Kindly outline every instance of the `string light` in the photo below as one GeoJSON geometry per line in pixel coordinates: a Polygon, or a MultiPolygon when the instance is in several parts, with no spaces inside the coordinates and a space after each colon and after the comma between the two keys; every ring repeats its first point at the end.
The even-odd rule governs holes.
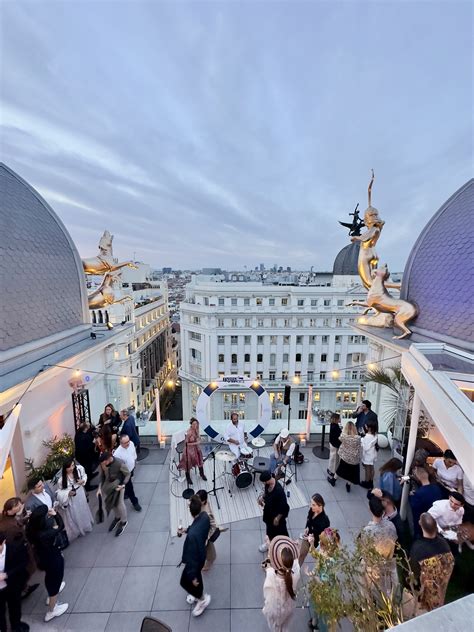
{"type": "Polygon", "coordinates": [[[75,376],[78,377],[81,375],[81,371],[80,369],[76,369],[74,373],[75,376]]]}
{"type": "Polygon", "coordinates": [[[294,385],[295,384],[299,384],[300,382],[300,376],[296,376],[296,374],[293,378],[294,385]]]}
{"type": "Polygon", "coordinates": [[[128,377],[124,376],[121,377],[121,381],[124,385],[125,384],[128,382],[128,377]]]}
{"type": "Polygon", "coordinates": [[[333,370],[331,373],[332,378],[334,379],[338,379],[340,374],[338,370],[333,370]]]}
{"type": "Polygon", "coordinates": [[[255,380],[253,383],[253,387],[256,388],[260,386],[260,384],[258,380],[255,380]]]}

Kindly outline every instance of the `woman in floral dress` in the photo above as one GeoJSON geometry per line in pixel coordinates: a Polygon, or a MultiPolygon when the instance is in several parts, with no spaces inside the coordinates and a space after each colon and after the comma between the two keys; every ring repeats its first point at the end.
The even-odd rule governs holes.
{"type": "Polygon", "coordinates": [[[202,480],[207,481],[207,479],[204,473],[202,453],[200,447],[201,439],[200,441],[199,422],[195,417],[190,419],[190,427],[186,433],[184,450],[179,464],[177,469],[185,471],[187,483],[191,486],[192,484],[190,473],[191,468],[198,467],[202,480]]]}

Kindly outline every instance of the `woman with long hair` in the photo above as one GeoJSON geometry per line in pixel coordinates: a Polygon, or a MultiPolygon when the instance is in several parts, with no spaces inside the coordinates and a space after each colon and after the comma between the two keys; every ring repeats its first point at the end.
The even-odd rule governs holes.
{"type": "Polygon", "coordinates": [[[264,602],[263,613],[272,632],[290,632],[295,629],[291,622],[292,616],[296,606],[296,591],[300,576],[300,567],[298,561],[298,549],[296,543],[286,536],[277,536],[270,542],[269,555],[269,565],[265,568],[266,576],[263,588],[264,602]]]}
{"type": "Polygon", "coordinates": [[[200,475],[202,480],[207,481],[207,479],[204,473],[203,460],[203,456],[200,448],[201,438],[200,440],[199,421],[193,417],[190,420],[190,426],[186,434],[185,440],[185,444],[182,456],[177,469],[185,471],[186,479],[188,484],[192,486],[192,480],[190,474],[190,470],[194,467],[198,467],[200,475]]]}
{"type": "MultiPolygon", "coordinates": [[[[344,429],[339,438],[341,443],[338,453],[340,458],[340,462],[336,471],[337,476],[346,481],[346,490],[349,494],[351,490],[351,483],[358,485],[360,482],[360,475],[359,466],[361,458],[361,439],[357,431],[356,425],[351,420],[345,424],[344,429]]],[[[334,487],[336,483],[336,476],[328,478],[328,482],[334,487]]]]}
{"type": "Polygon", "coordinates": [[[117,434],[113,430],[110,424],[106,423],[100,429],[96,440],[96,444],[100,454],[107,452],[112,453],[117,446],[117,434]]]}
{"type": "Polygon", "coordinates": [[[26,535],[34,550],[38,567],[45,572],[45,585],[48,595],[47,601],[48,609],[45,616],[46,622],[65,613],[68,607],[67,603],[62,604],[58,603],[58,594],[65,588],[64,575],[64,560],[58,539],[58,535],[63,527],[63,521],[53,508],[49,510],[46,504],[42,504],[33,510],[26,528],[26,535]]]}
{"type": "Polygon", "coordinates": [[[398,506],[400,500],[402,491],[400,482],[397,474],[401,469],[403,465],[402,461],[396,457],[391,457],[385,464],[381,466],[379,471],[380,479],[379,488],[383,491],[388,492],[392,497],[398,506]]]}
{"type": "Polygon", "coordinates": [[[326,528],[330,526],[330,521],[325,511],[325,502],[323,498],[320,494],[317,493],[312,496],[306,523],[306,527],[301,537],[302,541],[300,547],[298,560],[300,567],[303,565],[310,548],[310,541],[313,542],[313,546],[317,547],[319,543],[319,536],[326,528]]]}
{"type": "Polygon", "coordinates": [[[105,407],[99,418],[99,427],[103,427],[105,425],[109,425],[112,427],[113,433],[117,433],[118,429],[121,425],[121,421],[119,412],[115,410],[114,406],[109,402],[105,407]]]}
{"type": "Polygon", "coordinates": [[[328,475],[332,478],[334,478],[337,467],[339,463],[338,450],[341,444],[339,439],[342,431],[340,424],[341,416],[337,413],[333,413],[330,418],[329,441],[329,447],[330,453],[327,471],[328,475]]]}
{"type": "Polygon", "coordinates": [[[74,458],[68,458],[63,464],[56,494],[57,499],[59,503],[59,512],[64,521],[65,526],[69,541],[92,531],[93,519],[87,500],[84,488],[87,482],[87,476],[84,469],[80,464],[76,463],[74,458]]]}

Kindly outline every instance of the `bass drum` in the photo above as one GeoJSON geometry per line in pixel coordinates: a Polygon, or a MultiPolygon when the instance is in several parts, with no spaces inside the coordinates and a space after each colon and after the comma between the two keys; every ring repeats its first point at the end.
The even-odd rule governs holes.
{"type": "Polygon", "coordinates": [[[249,470],[247,463],[243,462],[238,463],[240,464],[235,464],[232,471],[235,476],[235,481],[236,487],[240,489],[244,489],[248,487],[252,484],[252,475],[249,470]],[[238,473],[234,474],[234,467],[237,470],[238,467],[238,473]]]}

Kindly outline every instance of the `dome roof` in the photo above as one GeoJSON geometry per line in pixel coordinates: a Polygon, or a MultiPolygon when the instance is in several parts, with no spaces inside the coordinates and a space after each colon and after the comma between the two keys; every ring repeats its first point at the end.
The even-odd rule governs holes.
{"type": "Polygon", "coordinates": [[[419,306],[419,315],[413,323],[413,330],[444,342],[450,342],[461,348],[474,349],[474,339],[472,285],[472,263],[474,259],[474,179],[471,179],[450,198],[443,205],[424,228],[410,253],[404,272],[401,297],[419,306]]]}
{"type": "Polygon", "coordinates": [[[84,325],[88,320],[85,280],[81,260],[74,244],[66,229],[54,211],[34,189],[8,167],[0,163],[0,193],[2,201],[0,208],[0,277],[1,281],[0,322],[0,351],[5,351],[84,325]]]}
{"type": "Polygon", "coordinates": [[[335,259],[333,267],[333,275],[353,275],[358,276],[358,261],[360,242],[356,242],[347,245],[339,252],[335,259]]]}

